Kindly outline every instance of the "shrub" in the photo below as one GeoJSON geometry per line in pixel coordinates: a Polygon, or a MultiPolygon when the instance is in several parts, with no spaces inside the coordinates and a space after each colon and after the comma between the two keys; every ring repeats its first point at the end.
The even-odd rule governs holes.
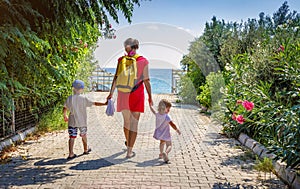
{"type": "Polygon", "coordinates": [[[194,104],[198,105],[199,104],[197,100],[196,99],[197,94],[194,86],[192,82],[188,76],[186,75],[182,75],[179,82],[179,93],[178,93],[183,103],[194,104]]]}
{"type": "Polygon", "coordinates": [[[62,111],[63,106],[61,105],[57,105],[44,115],[41,118],[37,126],[38,132],[41,133],[49,132],[57,130],[62,130],[67,128],[67,123],[64,122],[62,111]]]}

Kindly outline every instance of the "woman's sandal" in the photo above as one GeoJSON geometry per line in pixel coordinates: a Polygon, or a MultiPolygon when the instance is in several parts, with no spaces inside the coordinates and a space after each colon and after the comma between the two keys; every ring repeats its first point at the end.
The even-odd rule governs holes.
{"type": "Polygon", "coordinates": [[[126,158],[129,158],[127,159],[135,157],[136,153],[134,152],[133,151],[131,156],[126,156],[126,158]]]}

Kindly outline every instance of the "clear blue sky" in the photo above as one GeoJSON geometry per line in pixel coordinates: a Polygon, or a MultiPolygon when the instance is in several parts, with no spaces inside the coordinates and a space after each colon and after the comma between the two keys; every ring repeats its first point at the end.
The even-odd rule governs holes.
{"type": "MultiPolygon", "coordinates": [[[[267,15],[273,16],[272,15],[284,2],[284,0],[150,0],[152,1],[142,0],[140,7],[135,7],[132,19],[132,24],[145,23],[152,22],[168,24],[184,28],[190,31],[194,35],[199,36],[203,31],[205,23],[210,21],[213,16],[215,16],[219,19],[223,19],[226,21],[235,21],[240,22],[241,20],[245,21],[249,18],[258,18],[259,13],[263,12],[267,15]]],[[[290,10],[300,12],[300,0],[287,0],[290,10]]],[[[119,25],[113,22],[113,27],[117,29],[129,25],[123,17],[120,15],[120,21],[119,25]]]]}
{"type": "MultiPolygon", "coordinates": [[[[258,19],[258,14],[262,12],[272,17],[273,13],[277,11],[285,1],[283,0],[152,0],[150,1],[142,0],[140,7],[136,6],[134,10],[131,24],[128,23],[120,13],[119,16],[119,24],[112,22],[113,28],[116,28],[116,39],[112,40],[100,40],[99,47],[95,52],[95,56],[102,67],[115,67],[117,57],[124,55],[123,42],[127,37],[134,37],[140,41],[140,47],[139,52],[147,57],[151,62],[151,66],[159,68],[172,66],[179,67],[180,61],[183,55],[187,53],[190,43],[195,37],[199,37],[203,32],[206,22],[211,22],[212,17],[216,16],[218,20],[225,20],[225,22],[236,22],[247,21],[249,17],[258,19]]],[[[300,0],[287,0],[290,11],[296,11],[300,14],[300,0]]]]}

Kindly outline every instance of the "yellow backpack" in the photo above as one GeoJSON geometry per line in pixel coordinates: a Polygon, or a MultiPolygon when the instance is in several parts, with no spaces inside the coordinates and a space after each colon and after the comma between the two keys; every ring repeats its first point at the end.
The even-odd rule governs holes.
{"type": "MultiPolygon", "coordinates": [[[[137,89],[140,84],[138,84],[137,73],[137,63],[136,59],[140,56],[137,54],[135,54],[135,55],[131,57],[129,56],[125,56],[123,57],[118,65],[117,72],[116,86],[118,90],[118,91],[125,92],[132,92],[137,89]]],[[[138,82],[141,83],[143,82],[138,82]]]]}

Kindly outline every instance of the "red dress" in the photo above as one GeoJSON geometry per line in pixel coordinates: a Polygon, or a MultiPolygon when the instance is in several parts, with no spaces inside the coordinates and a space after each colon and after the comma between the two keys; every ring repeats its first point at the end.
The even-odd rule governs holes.
{"type": "MultiPolygon", "coordinates": [[[[118,91],[117,104],[117,112],[121,112],[123,110],[129,110],[132,112],[144,112],[145,95],[144,94],[144,84],[142,84],[133,92],[129,93],[125,93],[118,91]]],[[[144,69],[148,64],[148,63],[147,59],[141,56],[137,58],[137,78],[141,78],[141,77],[143,74],[144,69]]],[[[119,64],[122,58],[123,57],[119,58],[118,62],[119,64]]]]}

